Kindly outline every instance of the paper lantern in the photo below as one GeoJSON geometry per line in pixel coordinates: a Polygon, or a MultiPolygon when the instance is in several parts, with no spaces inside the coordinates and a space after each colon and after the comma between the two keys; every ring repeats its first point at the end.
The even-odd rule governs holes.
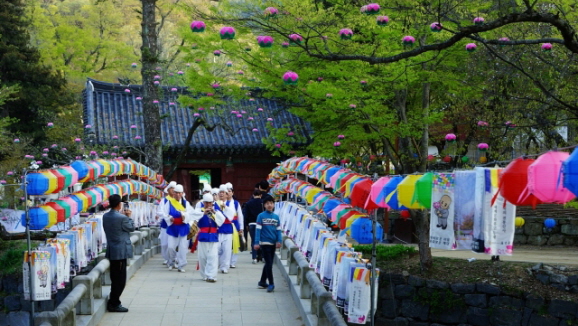
{"type": "Polygon", "coordinates": [[[348,28],[343,28],[345,29],[341,29],[338,34],[342,40],[350,40],[353,36],[353,32],[352,30],[348,28]]]}
{"type": "Polygon", "coordinates": [[[430,30],[433,32],[441,32],[442,28],[442,27],[441,23],[437,22],[433,22],[435,23],[430,24],[430,30]]]}
{"type": "MultiPolygon", "coordinates": [[[[374,240],[373,233],[373,228],[371,218],[363,217],[359,218],[352,223],[351,228],[351,237],[360,244],[372,244],[374,240]]],[[[383,235],[383,230],[380,224],[376,222],[376,229],[375,240],[381,242],[383,235]]]]}
{"type": "Polygon", "coordinates": [[[517,206],[531,206],[535,207],[536,205],[542,202],[532,194],[530,194],[525,198],[521,198],[521,196],[524,192],[528,183],[528,167],[536,161],[532,159],[517,158],[511,162],[501,171],[499,183],[500,194],[509,202],[517,206]]]}
{"type": "Polygon", "coordinates": [[[415,184],[415,191],[414,193],[415,197],[413,200],[417,201],[423,207],[427,208],[431,208],[431,202],[433,182],[433,173],[430,172],[426,173],[417,180],[415,184]]]}
{"type": "Polygon", "coordinates": [[[473,52],[477,50],[477,45],[474,43],[470,43],[466,44],[465,48],[467,52],[473,52]]]}
{"type": "Polygon", "coordinates": [[[49,181],[48,182],[48,188],[45,193],[46,194],[51,194],[55,192],[58,188],[59,181],[57,176],[50,171],[52,170],[47,170],[45,171],[41,171],[40,173],[46,176],[46,177],[49,181]]]}
{"type": "Polygon", "coordinates": [[[235,38],[235,29],[232,27],[222,27],[220,31],[220,35],[221,39],[226,39],[231,40],[235,38]]]}
{"type": "Polygon", "coordinates": [[[287,71],[283,76],[283,80],[286,85],[297,85],[299,78],[298,74],[294,72],[290,71],[287,71]]]}
{"type": "Polygon", "coordinates": [[[566,160],[570,155],[565,152],[551,151],[542,155],[533,163],[528,168],[528,185],[526,191],[526,195],[533,194],[540,200],[545,203],[558,203],[563,204],[577,197],[564,186],[564,175],[560,173],[562,162],[566,160]]]}
{"type": "Polygon", "coordinates": [[[547,229],[551,229],[555,227],[556,225],[556,220],[555,220],[552,218],[548,218],[544,221],[544,225],[547,229]]]}
{"type": "Polygon", "coordinates": [[[202,21],[193,21],[190,26],[192,31],[192,32],[199,33],[204,32],[206,27],[206,24],[202,21]]]}
{"type": "Polygon", "coordinates": [[[404,36],[402,39],[402,41],[403,45],[408,46],[410,47],[414,45],[415,41],[415,38],[412,36],[404,36]]]}
{"type": "Polygon", "coordinates": [[[516,217],[515,220],[515,225],[517,228],[521,228],[525,223],[525,222],[524,218],[520,217],[516,217]]]}
{"type": "Polygon", "coordinates": [[[54,169],[46,171],[49,172],[55,176],[57,181],[55,189],[51,190],[50,194],[51,193],[57,193],[63,189],[64,189],[65,182],[65,178],[63,174],[62,173],[61,174],[59,169],[54,169]]]}
{"type": "Polygon", "coordinates": [[[323,210],[326,215],[329,215],[331,211],[332,210],[342,203],[340,200],[336,199],[331,199],[327,201],[326,201],[324,205],[323,206],[323,210]]]}
{"type": "Polygon", "coordinates": [[[483,164],[487,163],[487,159],[484,155],[483,157],[480,157],[479,160],[480,163],[483,164]]]}
{"type": "Polygon", "coordinates": [[[411,214],[409,210],[402,210],[400,213],[401,218],[404,220],[406,220],[410,218],[411,216],[411,214]]]}
{"type": "Polygon", "coordinates": [[[452,157],[448,155],[446,155],[443,159],[442,158],[443,162],[447,163],[451,163],[452,159],[452,157]]]}
{"type": "Polygon", "coordinates": [[[401,176],[395,176],[391,178],[391,180],[385,185],[384,190],[384,191],[387,195],[386,196],[386,201],[387,205],[393,209],[398,210],[402,208],[398,200],[397,187],[403,180],[405,178],[401,176]]]}
{"type": "Polygon", "coordinates": [[[303,37],[301,35],[297,34],[291,34],[288,36],[290,40],[291,45],[292,44],[301,44],[303,41],[303,37]]]}
{"type": "Polygon", "coordinates": [[[397,195],[399,204],[404,206],[410,209],[416,209],[423,208],[419,202],[413,200],[416,187],[416,182],[424,176],[422,175],[408,175],[401,181],[397,187],[397,195]]]}
{"type": "Polygon", "coordinates": [[[370,4],[362,6],[360,9],[361,12],[368,15],[374,15],[379,13],[380,9],[380,5],[376,3],[370,3],[370,4]]]}
{"type": "Polygon", "coordinates": [[[552,44],[550,43],[544,43],[541,45],[541,49],[545,52],[550,52],[552,49],[552,44]]]}
{"type": "Polygon", "coordinates": [[[569,157],[563,162],[562,167],[563,174],[564,180],[563,185],[568,189],[575,195],[578,195],[578,149],[575,149],[569,157]]]}
{"type": "Polygon", "coordinates": [[[257,38],[257,42],[260,47],[263,48],[270,48],[272,47],[274,42],[274,38],[270,36],[258,36],[257,38]]]}
{"type": "Polygon", "coordinates": [[[373,202],[380,207],[386,208],[389,207],[385,201],[386,196],[385,189],[385,185],[389,182],[391,178],[386,176],[387,177],[382,177],[375,182],[374,183],[371,187],[370,197],[373,202]]]}
{"type": "Polygon", "coordinates": [[[455,134],[451,133],[447,133],[449,134],[446,134],[445,139],[448,142],[453,143],[455,142],[457,138],[455,134]]]}
{"type": "Polygon", "coordinates": [[[44,205],[51,207],[56,213],[56,223],[63,222],[64,222],[66,217],[65,215],[65,211],[61,206],[54,202],[48,202],[44,205]]]}
{"type": "Polygon", "coordinates": [[[83,161],[78,160],[74,162],[69,165],[76,171],[78,175],[78,179],[82,180],[83,179],[87,176],[89,168],[87,164],[83,161]]]}
{"type": "Polygon", "coordinates": [[[268,7],[264,10],[264,14],[265,16],[273,18],[277,16],[278,12],[278,9],[274,7],[268,7]]]}
{"type": "Polygon", "coordinates": [[[376,19],[377,25],[380,26],[387,26],[389,21],[389,17],[387,16],[378,16],[376,19]]]}
{"type": "Polygon", "coordinates": [[[27,183],[28,183],[26,188],[28,195],[43,195],[48,191],[49,187],[49,180],[47,176],[41,173],[29,173],[26,177],[27,183]]]}
{"type": "MultiPolygon", "coordinates": [[[[29,209],[29,214],[30,222],[29,226],[31,230],[41,230],[45,228],[48,224],[48,212],[40,207],[33,207],[29,209]]],[[[24,212],[21,217],[21,224],[25,226],[26,224],[26,215],[24,212]]]]}
{"type": "Polygon", "coordinates": [[[483,25],[485,21],[486,20],[482,17],[477,17],[473,19],[473,23],[476,25],[483,25]]]}

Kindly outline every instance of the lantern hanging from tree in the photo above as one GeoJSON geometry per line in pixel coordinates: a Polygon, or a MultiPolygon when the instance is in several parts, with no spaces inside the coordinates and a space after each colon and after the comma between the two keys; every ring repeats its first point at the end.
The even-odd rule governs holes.
{"type": "Polygon", "coordinates": [[[291,34],[289,35],[290,43],[295,44],[301,44],[303,40],[303,37],[298,34],[291,34]]]}
{"type": "Polygon", "coordinates": [[[48,128],[53,128],[54,126],[53,122],[48,122],[47,125],[48,128]]]}
{"type": "Polygon", "coordinates": [[[483,156],[479,158],[479,163],[483,164],[487,163],[487,158],[484,156],[483,156]]]}
{"type": "Polygon", "coordinates": [[[473,19],[473,22],[474,24],[480,26],[478,25],[483,25],[485,23],[485,19],[482,17],[477,17],[473,19]]]}
{"type": "Polygon", "coordinates": [[[216,50],[213,52],[214,56],[218,56],[217,57],[221,55],[221,51],[220,50],[216,50]]]}
{"type": "Polygon", "coordinates": [[[363,6],[360,9],[361,12],[366,14],[369,15],[374,15],[379,13],[380,9],[380,5],[376,3],[370,3],[370,4],[363,6]]]}
{"type": "Polygon", "coordinates": [[[338,142],[334,142],[333,145],[335,147],[340,147],[341,146],[341,142],[337,141],[338,142]]]}
{"type": "Polygon", "coordinates": [[[235,29],[232,27],[227,26],[222,28],[221,27],[220,34],[221,39],[226,39],[231,40],[235,38],[235,29]]]}
{"type": "Polygon", "coordinates": [[[287,42],[282,42],[281,46],[284,48],[288,48],[290,44],[287,42]]]}
{"type": "Polygon", "coordinates": [[[456,138],[457,138],[455,134],[451,133],[447,134],[446,133],[445,140],[450,143],[454,143],[456,142],[456,138]]]}
{"type": "Polygon", "coordinates": [[[376,19],[377,25],[380,26],[387,26],[389,22],[389,17],[387,16],[378,16],[376,19]]]}
{"type": "Polygon", "coordinates": [[[433,32],[441,32],[442,28],[442,27],[441,23],[437,22],[433,22],[435,23],[430,24],[430,30],[433,32]]]}
{"type": "Polygon", "coordinates": [[[287,71],[283,76],[283,80],[286,85],[297,85],[299,77],[297,73],[291,71],[287,71]]]}
{"type": "Polygon", "coordinates": [[[550,52],[552,49],[552,44],[550,43],[544,43],[541,45],[541,49],[545,52],[550,52]]]}
{"type": "Polygon", "coordinates": [[[265,16],[272,18],[274,18],[276,17],[278,13],[278,9],[274,7],[267,7],[264,11],[265,16]]]}
{"type": "Polygon", "coordinates": [[[190,26],[193,33],[200,33],[205,31],[206,26],[204,22],[202,21],[193,21],[190,26]]]}
{"type": "Polygon", "coordinates": [[[447,163],[451,163],[452,159],[452,157],[448,155],[446,155],[443,159],[442,158],[443,162],[447,163]]]}
{"type": "Polygon", "coordinates": [[[343,28],[345,29],[341,29],[338,34],[342,40],[350,40],[353,36],[353,32],[352,30],[348,28],[343,28]]]}
{"type": "Polygon", "coordinates": [[[258,45],[262,48],[268,48],[272,47],[274,40],[274,38],[270,36],[258,36],[257,39],[258,45]]]}
{"type": "Polygon", "coordinates": [[[467,52],[473,52],[477,50],[477,45],[474,43],[470,43],[466,44],[465,48],[467,52]]]}
{"type": "Polygon", "coordinates": [[[416,175],[412,174],[407,176],[402,180],[397,187],[397,193],[399,204],[411,209],[416,209],[423,208],[418,201],[412,200],[415,198],[416,184],[418,180],[422,178],[422,175],[416,175]]]}
{"type": "Polygon", "coordinates": [[[489,125],[489,123],[484,121],[479,121],[478,120],[477,125],[480,129],[485,130],[489,125]]]}
{"type": "MultiPolygon", "coordinates": [[[[497,39],[502,42],[509,42],[510,40],[510,39],[506,37],[502,37],[502,38],[497,39]]],[[[503,47],[507,46],[505,45],[507,44],[501,44],[498,46],[503,47]]]]}
{"type": "Polygon", "coordinates": [[[522,194],[524,193],[528,183],[528,167],[536,161],[532,159],[517,158],[511,162],[504,168],[500,174],[499,187],[500,194],[509,202],[517,206],[535,206],[542,202],[537,198],[531,194],[523,198],[522,194]]]}
{"type": "Polygon", "coordinates": [[[464,163],[464,164],[469,162],[469,157],[467,156],[463,156],[461,159],[462,163],[464,163]]]}
{"type": "Polygon", "coordinates": [[[404,46],[410,47],[414,45],[415,43],[415,38],[412,36],[405,36],[402,38],[402,42],[404,46]]]}
{"type": "Polygon", "coordinates": [[[137,68],[137,63],[132,63],[131,66],[133,68],[137,68]]]}
{"type": "Polygon", "coordinates": [[[490,146],[486,143],[479,143],[477,146],[478,150],[481,152],[486,152],[489,147],[490,146]]]}

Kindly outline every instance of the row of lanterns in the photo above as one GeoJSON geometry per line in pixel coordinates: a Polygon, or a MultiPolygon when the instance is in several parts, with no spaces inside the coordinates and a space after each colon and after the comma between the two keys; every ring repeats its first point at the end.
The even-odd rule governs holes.
{"type": "MultiPolygon", "coordinates": [[[[43,205],[29,209],[30,225],[30,230],[40,230],[51,227],[57,223],[65,222],[65,220],[78,213],[85,211],[89,208],[99,204],[108,199],[109,195],[116,194],[122,195],[143,194],[155,198],[161,198],[162,194],[161,191],[146,183],[134,180],[128,180],[109,183],[88,188],[64,197],[48,202],[43,205]]],[[[23,214],[21,224],[26,225],[25,215],[23,214]]]]}
{"type": "Polygon", "coordinates": [[[75,161],[68,166],[64,166],[54,169],[44,170],[28,174],[26,179],[27,183],[27,193],[30,195],[45,195],[57,193],[68,187],[72,186],[78,182],[94,181],[96,178],[123,175],[133,175],[138,176],[144,179],[148,179],[150,183],[159,187],[163,187],[167,184],[163,176],[144,165],[129,159],[121,159],[109,160],[100,159],[92,161],[75,161]]]}

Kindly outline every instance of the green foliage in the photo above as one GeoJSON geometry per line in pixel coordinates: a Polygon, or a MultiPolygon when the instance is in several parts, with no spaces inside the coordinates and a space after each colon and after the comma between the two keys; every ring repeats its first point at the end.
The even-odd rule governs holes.
{"type": "Polygon", "coordinates": [[[0,240],[0,275],[6,275],[15,273],[21,270],[24,256],[24,253],[27,249],[27,245],[26,241],[22,240],[0,240]]]}
{"type": "MultiPolygon", "coordinates": [[[[397,245],[380,245],[376,246],[377,261],[380,262],[388,261],[405,258],[409,255],[412,255],[417,253],[416,247],[400,245],[397,245]]],[[[355,245],[353,250],[363,253],[363,257],[371,257],[372,249],[372,245],[355,245]]]]}

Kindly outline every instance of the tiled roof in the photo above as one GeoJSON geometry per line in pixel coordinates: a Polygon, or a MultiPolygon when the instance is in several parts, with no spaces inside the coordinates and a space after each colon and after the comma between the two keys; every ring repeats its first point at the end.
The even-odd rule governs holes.
{"type": "MultiPolygon", "coordinates": [[[[120,143],[136,146],[144,146],[144,122],[142,114],[142,102],[136,99],[141,93],[141,85],[130,85],[130,93],[124,91],[128,86],[103,82],[89,79],[84,90],[84,123],[93,126],[86,132],[94,132],[97,144],[111,144],[113,135],[117,135],[120,143]],[[136,132],[130,130],[131,125],[137,125],[136,132]],[[140,135],[142,140],[134,140],[135,135],[140,135]]],[[[209,118],[214,123],[222,122],[235,130],[234,135],[218,125],[211,133],[202,126],[198,128],[193,136],[190,147],[194,150],[225,149],[250,149],[261,150],[266,148],[260,139],[268,137],[268,132],[266,126],[267,118],[272,117],[274,125],[279,126],[286,124],[304,126],[295,132],[309,138],[310,128],[304,121],[289,112],[277,101],[257,97],[252,101],[246,100],[230,101],[225,104],[225,112],[247,110],[254,119],[252,122],[247,119],[249,114],[244,114],[242,118],[238,118],[235,114],[228,114],[221,118],[214,115],[209,118]],[[256,112],[257,107],[265,108],[263,112],[256,112]],[[252,128],[257,128],[258,132],[253,132],[252,128]]],[[[169,91],[173,87],[163,87],[165,97],[159,99],[160,116],[167,115],[161,122],[162,144],[172,147],[182,147],[186,139],[189,128],[193,123],[194,119],[192,110],[180,107],[175,95],[169,91]],[[174,106],[168,103],[175,102],[174,106]]],[[[186,93],[186,88],[177,88],[177,94],[186,93]]]]}

